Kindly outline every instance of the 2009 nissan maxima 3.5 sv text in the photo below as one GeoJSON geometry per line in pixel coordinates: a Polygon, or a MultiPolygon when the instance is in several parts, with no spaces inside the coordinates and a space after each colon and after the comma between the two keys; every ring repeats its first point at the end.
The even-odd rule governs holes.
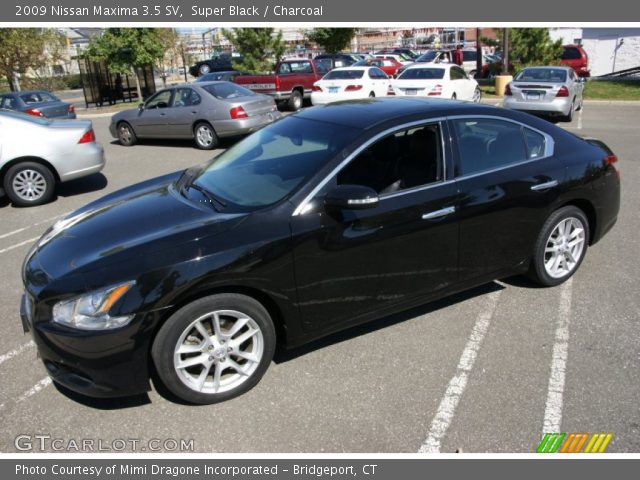
{"type": "Polygon", "coordinates": [[[363,100],[312,108],[275,122],[236,144],[206,165],[153,179],[121,190],[85,206],[49,229],[28,254],[23,269],[25,291],[21,311],[24,328],[31,331],[47,369],[54,381],[89,396],[114,396],[140,393],[150,389],[150,370],[175,396],[192,403],[213,403],[237,396],[255,386],[271,362],[276,346],[294,347],[327,334],[502,277],[525,272],[545,287],[560,284],[575,273],[587,252],[616,222],[620,200],[620,182],[615,155],[599,140],[580,138],[542,120],[523,113],[463,102],[400,98],[363,100]]]}

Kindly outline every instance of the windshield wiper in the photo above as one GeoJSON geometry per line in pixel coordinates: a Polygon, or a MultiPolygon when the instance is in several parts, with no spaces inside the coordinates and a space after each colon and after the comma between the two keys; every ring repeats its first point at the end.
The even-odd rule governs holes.
{"type": "Polygon", "coordinates": [[[189,182],[184,185],[183,189],[187,190],[191,188],[199,192],[207,198],[213,205],[216,210],[221,211],[216,207],[216,203],[223,208],[227,207],[227,202],[220,197],[207,190],[201,186],[193,182],[189,182]]]}

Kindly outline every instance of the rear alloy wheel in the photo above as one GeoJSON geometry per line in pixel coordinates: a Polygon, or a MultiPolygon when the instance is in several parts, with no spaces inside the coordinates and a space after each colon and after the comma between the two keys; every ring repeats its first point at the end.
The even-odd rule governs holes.
{"type": "Polygon", "coordinates": [[[174,313],[161,328],[152,346],[152,356],[159,376],[165,386],[174,394],[184,401],[199,404],[210,404],[230,399],[247,391],[257,384],[269,366],[275,350],[275,329],[268,313],[262,305],[252,298],[236,294],[218,294],[195,301],[174,313]]]}
{"type": "Polygon", "coordinates": [[[201,122],[196,125],[194,129],[194,137],[196,145],[200,149],[206,150],[210,150],[214,149],[218,145],[219,141],[217,136],[213,128],[210,124],[205,122],[201,122]]]}
{"type": "Polygon", "coordinates": [[[567,206],[556,211],[546,221],[541,231],[536,244],[530,272],[531,279],[544,286],[554,286],[564,282],[576,272],[584,258],[588,247],[589,229],[588,221],[583,211],[573,206],[567,206]]]}
{"type": "Polygon", "coordinates": [[[569,112],[565,117],[564,115],[564,119],[566,122],[570,122],[573,120],[573,116],[575,108],[575,97],[572,101],[569,112]]]}
{"type": "Polygon", "coordinates": [[[38,205],[46,203],[53,197],[55,186],[55,178],[52,172],[47,167],[35,162],[25,162],[12,166],[6,173],[4,180],[4,188],[7,195],[13,204],[21,207],[38,205]]]}
{"type": "Polygon", "coordinates": [[[473,94],[472,101],[475,103],[479,103],[481,100],[481,91],[479,87],[476,87],[473,94]]]}
{"type": "Polygon", "coordinates": [[[121,122],[117,127],[118,138],[121,145],[126,146],[134,146],[137,142],[137,138],[133,129],[129,124],[125,122],[121,122]]]}
{"type": "Polygon", "coordinates": [[[298,111],[303,105],[303,99],[302,94],[297,90],[293,90],[295,91],[292,91],[288,102],[288,106],[291,111],[298,111]]]}

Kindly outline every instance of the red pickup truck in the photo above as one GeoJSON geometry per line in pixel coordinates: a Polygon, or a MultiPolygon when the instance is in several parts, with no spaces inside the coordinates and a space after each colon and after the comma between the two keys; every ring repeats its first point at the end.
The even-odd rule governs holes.
{"type": "Polygon", "coordinates": [[[303,100],[310,97],[313,84],[324,76],[330,69],[330,62],[302,59],[290,59],[279,62],[276,66],[275,73],[262,75],[245,75],[236,77],[235,82],[255,92],[273,96],[278,104],[286,104],[290,110],[297,111],[303,106],[303,100]]]}

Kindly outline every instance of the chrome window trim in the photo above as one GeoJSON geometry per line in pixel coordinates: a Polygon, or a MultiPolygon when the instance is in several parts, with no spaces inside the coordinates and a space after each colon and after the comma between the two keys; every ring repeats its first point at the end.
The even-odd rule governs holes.
{"type": "Polygon", "coordinates": [[[395,126],[381,132],[372,137],[356,149],[341,162],[321,181],[314,188],[295,209],[292,216],[298,216],[304,214],[306,209],[318,192],[349,163],[363,151],[378,140],[395,132],[420,125],[439,124],[440,131],[443,169],[443,180],[404,191],[391,193],[380,197],[381,200],[389,198],[396,193],[407,193],[441,184],[448,183],[447,176],[447,161],[445,147],[443,127],[443,122],[446,121],[446,117],[437,117],[435,118],[418,120],[395,126]]]}

